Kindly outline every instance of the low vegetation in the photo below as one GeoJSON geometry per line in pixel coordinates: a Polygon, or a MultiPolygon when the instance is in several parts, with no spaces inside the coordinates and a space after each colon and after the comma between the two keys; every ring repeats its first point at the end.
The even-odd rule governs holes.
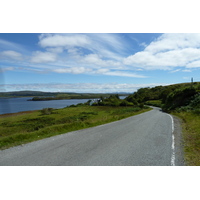
{"type": "Polygon", "coordinates": [[[194,112],[182,111],[183,112],[179,112],[171,113],[181,118],[183,122],[182,123],[183,138],[184,142],[185,160],[186,164],[192,166],[200,166],[200,115],[194,112]]]}
{"type": "Polygon", "coordinates": [[[150,110],[150,108],[146,107],[141,108],[136,106],[97,106],[99,105],[92,106],[88,105],[92,102],[88,102],[84,104],[74,105],[62,109],[58,109],[46,108],[40,111],[26,112],[18,113],[13,116],[12,114],[2,115],[0,117],[0,149],[3,149],[37,140],[53,136],[64,133],[81,129],[95,126],[107,123],[118,120],[144,112],[150,110]]]}

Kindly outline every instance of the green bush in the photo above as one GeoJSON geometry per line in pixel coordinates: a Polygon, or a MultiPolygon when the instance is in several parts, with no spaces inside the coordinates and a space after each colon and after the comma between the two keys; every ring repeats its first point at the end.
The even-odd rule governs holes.
{"type": "Polygon", "coordinates": [[[140,103],[139,106],[141,109],[144,108],[144,104],[142,103],[140,103]]]}
{"type": "Polygon", "coordinates": [[[166,99],[165,104],[163,108],[165,111],[174,110],[179,107],[185,106],[189,105],[189,104],[191,100],[194,96],[197,93],[195,89],[190,87],[185,87],[187,88],[183,88],[177,89],[169,94],[166,99]]]}
{"type": "Polygon", "coordinates": [[[41,111],[42,115],[48,115],[52,114],[53,108],[43,108],[41,111]]]}
{"type": "Polygon", "coordinates": [[[77,107],[77,106],[73,104],[69,106],[67,107],[77,107]]]}
{"type": "Polygon", "coordinates": [[[200,94],[197,94],[195,95],[193,100],[191,100],[190,105],[191,107],[196,108],[200,108],[200,94]]]}

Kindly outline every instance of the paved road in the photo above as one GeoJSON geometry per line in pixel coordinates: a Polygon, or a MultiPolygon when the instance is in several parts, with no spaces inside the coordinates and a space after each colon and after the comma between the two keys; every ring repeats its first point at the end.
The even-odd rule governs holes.
{"type": "Polygon", "coordinates": [[[171,163],[173,153],[172,146],[172,118],[167,114],[162,112],[157,108],[155,108],[148,112],[112,123],[78,131],[76,131],[30,143],[25,145],[12,148],[0,151],[0,165],[12,166],[16,166],[20,165],[25,166],[44,166],[42,165],[51,166],[112,166],[169,166],[171,163]]]}

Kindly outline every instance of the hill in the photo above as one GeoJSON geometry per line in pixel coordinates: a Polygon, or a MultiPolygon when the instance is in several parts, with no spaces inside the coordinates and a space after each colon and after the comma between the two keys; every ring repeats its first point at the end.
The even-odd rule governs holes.
{"type": "MultiPolygon", "coordinates": [[[[32,91],[16,91],[14,92],[0,92],[0,98],[6,98],[25,97],[34,97],[30,100],[38,101],[45,100],[52,100],[69,99],[86,99],[93,98],[108,97],[112,94],[115,94],[113,93],[84,93],[66,92],[50,92],[32,91]]],[[[130,94],[120,93],[117,95],[122,96],[126,96],[130,94]]]]}
{"type": "Polygon", "coordinates": [[[193,110],[199,110],[200,112],[200,82],[195,82],[193,83],[185,83],[175,84],[167,86],[157,86],[152,88],[146,87],[148,88],[141,88],[136,92],[128,96],[125,100],[129,102],[132,102],[136,104],[141,103],[158,106],[162,108],[163,110],[168,112],[188,109],[193,110]]]}

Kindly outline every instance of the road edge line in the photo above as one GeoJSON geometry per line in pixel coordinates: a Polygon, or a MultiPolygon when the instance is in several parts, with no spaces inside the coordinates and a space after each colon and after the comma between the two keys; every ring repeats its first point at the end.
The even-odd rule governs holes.
{"type": "Polygon", "coordinates": [[[168,114],[170,117],[172,121],[172,144],[171,148],[172,148],[171,163],[172,166],[175,166],[175,143],[174,128],[174,122],[173,117],[169,114],[168,114]]]}

